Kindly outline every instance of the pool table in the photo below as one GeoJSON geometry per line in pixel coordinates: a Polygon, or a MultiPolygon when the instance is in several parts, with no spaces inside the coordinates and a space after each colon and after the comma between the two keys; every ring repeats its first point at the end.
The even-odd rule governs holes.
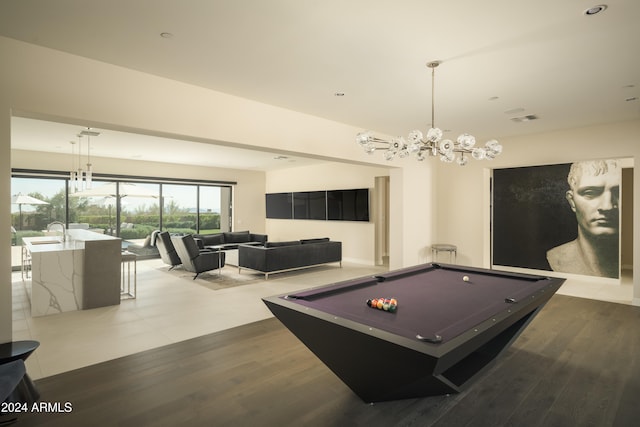
{"type": "Polygon", "coordinates": [[[366,403],[460,392],[509,346],[563,283],[565,279],[435,263],[429,263],[373,276],[346,281],[289,294],[263,298],[264,302],[274,315],[366,403]],[[380,298],[397,299],[397,308],[394,312],[370,307],[366,301],[380,298]]]}

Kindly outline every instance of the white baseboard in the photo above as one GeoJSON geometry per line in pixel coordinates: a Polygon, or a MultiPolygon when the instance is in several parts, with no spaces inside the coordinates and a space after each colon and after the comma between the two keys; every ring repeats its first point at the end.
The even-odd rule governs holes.
{"type": "Polygon", "coordinates": [[[342,262],[345,263],[359,264],[369,266],[375,266],[375,265],[374,261],[370,260],[354,258],[342,258],[342,262]]]}

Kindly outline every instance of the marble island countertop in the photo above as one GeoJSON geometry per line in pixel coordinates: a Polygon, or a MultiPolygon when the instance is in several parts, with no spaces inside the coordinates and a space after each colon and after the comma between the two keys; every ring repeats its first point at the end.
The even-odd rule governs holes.
{"type": "Polygon", "coordinates": [[[120,238],[97,233],[87,230],[72,229],[67,231],[63,240],[61,232],[52,235],[23,238],[23,267],[31,271],[31,279],[25,283],[31,302],[31,313],[34,317],[119,304],[121,287],[120,270],[122,258],[120,238]]]}
{"type": "Polygon", "coordinates": [[[122,240],[119,238],[84,230],[73,229],[66,232],[66,239],[63,240],[61,235],[56,235],[32,237],[27,237],[23,238],[23,244],[30,252],[35,253],[74,250],[81,250],[85,248],[85,242],[90,241],[117,240],[122,240]]]}

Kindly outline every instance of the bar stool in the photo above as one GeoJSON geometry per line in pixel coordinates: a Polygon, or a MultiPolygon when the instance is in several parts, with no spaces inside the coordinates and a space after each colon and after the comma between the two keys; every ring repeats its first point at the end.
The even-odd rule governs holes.
{"type": "Polygon", "coordinates": [[[31,254],[23,242],[21,250],[21,275],[22,281],[30,278],[30,274],[32,267],[32,263],[31,254]]]}
{"type": "Polygon", "coordinates": [[[432,258],[433,262],[437,262],[437,257],[439,252],[449,252],[449,262],[456,263],[457,253],[457,246],[450,244],[434,244],[431,246],[432,252],[432,258]]]}
{"type": "Polygon", "coordinates": [[[137,254],[128,251],[124,251],[122,254],[122,268],[121,291],[121,299],[135,299],[137,290],[137,254]],[[131,264],[133,264],[133,291],[131,288],[131,264]]]}

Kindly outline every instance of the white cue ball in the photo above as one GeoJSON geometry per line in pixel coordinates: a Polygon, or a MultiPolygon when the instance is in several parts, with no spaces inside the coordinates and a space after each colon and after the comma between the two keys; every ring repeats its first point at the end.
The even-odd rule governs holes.
{"type": "Polygon", "coordinates": [[[464,275],[466,276],[463,276],[463,281],[468,282],[470,280],[468,276],[464,275]]]}

